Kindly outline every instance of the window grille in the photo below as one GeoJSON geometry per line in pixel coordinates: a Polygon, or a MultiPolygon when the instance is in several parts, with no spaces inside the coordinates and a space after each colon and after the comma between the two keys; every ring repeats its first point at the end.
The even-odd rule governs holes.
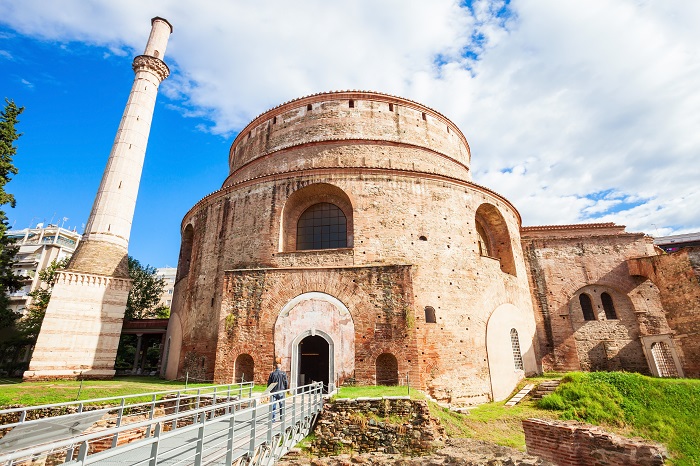
{"type": "Polygon", "coordinates": [[[510,332],[512,348],[514,360],[515,370],[524,370],[524,366],[521,352],[520,347],[518,333],[516,329],[512,328],[510,332]]]}
{"type": "Polygon", "coordinates": [[[656,364],[657,370],[660,377],[678,377],[678,373],[676,367],[670,348],[666,342],[656,342],[651,345],[651,350],[655,364],[656,364]]]}
{"type": "Polygon", "coordinates": [[[300,217],[297,224],[297,250],[331,249],[336,248],[343,248],[347,247],[347,223],[346,218],[342,210],[334,204],[326,203],[318,203],[308,208],[300,217]]]}

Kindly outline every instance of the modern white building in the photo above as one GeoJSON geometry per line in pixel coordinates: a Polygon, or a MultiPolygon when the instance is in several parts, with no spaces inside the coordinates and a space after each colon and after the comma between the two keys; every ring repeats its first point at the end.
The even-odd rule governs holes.
{"type": "Polygon", "coordinates": [[[39,272],[47,267],[55,260],[59,261],[72,255],[81,239],[81,235],[74,231],[51,224],[44,226],[42,222],[33,227],[20,230],[11,230],[7,232],[7,236],[14,238],[19,249],[16,256],[17,260],[14,267],[15,274],[23,277],[23,286],[18,290],[9,294],[10,302],[10,309],[23,315],[26,311],[31,299],[28,294],[40,285],[39,272]]]}
{"type": "Polygon", "coordinates": [[[159,304],[170,308],[172,306],[172,302],[175,282],[177,268],[173,267],[165,267],[161,268],[157,268],[157,277],[165,280],[165,286],[163,290],[159,304]]]}

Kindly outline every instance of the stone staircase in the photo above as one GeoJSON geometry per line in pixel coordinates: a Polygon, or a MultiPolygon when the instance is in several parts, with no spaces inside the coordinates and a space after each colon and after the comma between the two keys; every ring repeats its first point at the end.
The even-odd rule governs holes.
{"type": "Polygon", "coordinates": [[[560,384],[560,380],[547,380],[540,383],[535,390],[532,395],[532,399],[541,399],[542,397],[553,393],[560,384]]]}

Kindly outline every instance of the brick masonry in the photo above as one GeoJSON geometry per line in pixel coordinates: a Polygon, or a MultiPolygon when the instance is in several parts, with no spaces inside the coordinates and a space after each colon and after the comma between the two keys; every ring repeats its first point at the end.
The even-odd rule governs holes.
{"type": "Polygon", "coordinates": [[[688,377],[700,378],[700,247],[683,248],[675,253],[632,259],[628,260],[629,268],[633,274],[649,278],[659,289],[661,302],[663,306],[668,324],[673,333],[684,373],[688,377]]]}
{"type": "Polygon", "coordinates": [[[524,228],[522,234],[523,248],[526,254],[533,299],[535,305],[543,367],[547,370],[563,371],[574,370],[624,370],[649,373],[648,364],[640,340],[640,335],[665,334],[670,330],[665,318],[657,287],[649,280],[629,273],[625,260],[636,257],[656,255],[651,239],[642,234],[625,233],[624,227],[611,224],[524,228]],[[584,293],[591,297],[595,319],[585,321],[579,298],[584,293]],[[612,298],[617,316],[615,320],[607,318],[602,305],[601,293],[608,293],[612,298]]]}
{"type": "Polygon", "coordinates": [[[524,375],[545,370],[620,369],[649,373],[648,357],[640,339],[647,335],[672,338],[655,283],[630,272],[626,260],[657,255],[650,238],[611,224],[576,225],[521,228],[521,218],[512,203],[487,188],[471,182],[469,145],[457,127],[437,111],[408,100],[372,92],[339,92],[314,95],[288,102],[257,117],[234,139],[229,155],[230,172],[221,189],[203,198],[187,213],[182,223],[183,238],[167,343],[170,352],[164,374],[169,378],[192,375],[225,383],[252,370],[254,380],[263,382],[275,358],[280,358],[294,385],[297,381],[299,339],[319,332],[333,348],[329,382],[353,378],[359,383],[377,383],[377,358],[384,378],[388,353],[397,359],[397,380],[405,379],[440,400],[462,405],[506,398],[524,375]],[[296,223],[307,207],[319,202],[333,203],[347,216],[347,248],[296,251],[296,223]],[[584,320],[579,295],[589,295],[596,311],[594,320],[584,320]],[[606,293],[613,299],[616,315],[606,317],[602,303],[606,293]],[[514,348],[519,345],[524,367],[517,365],[514,348]],[[435,322],[426,321],[427,309],[434,309],[435,322]]]}
{"type": "Polygon", "coordinates": [[[522,422],[525,434],[526,445],[528,454],[540,457],[561,466],[626,466],[630,465],[645,466],[663,465],[668,455],[663,446],[638,439],[630,439],[606,432],[599,427],[581,424],[573,421],[550,421],[535,419],[527,419],[522,422]]]}
{"type": "MultiPolygon", "coordinates": [[[[437,398],[465,404],[492,399],[492,370],[504,370],[505,393],[525,374],[514,369],[510,337],[503,337],[492,357],[504,351],[508,366],[490,365],[485,336],[489,325],[501,326],[503,317],[515,312],[530,372],[536,372],[534,321],[525,266],[519,240],[520,216],[508,201],[489,190],[469,182],[469,148],[461,132],[441,114],[419,104],[379,93],[339,93],[314,96],[282,105],[256,118],[235,140],[230,153],[231,172],[222,189],[201,200],[183,219],[183,245],[173,303],[175,346],[182,345],[166,370],[168,377],[181,376],[191,369],[220,382],[232,380],[237,355],[250,354],[255,362],[255,380],[264,380],[276,354],[290,352],[275,346],[274,321],[287,302],[305,292],[323,292],[341,301],[350,313],[355,331],[354,377],[362,384],[376,381],[376,358],[387,351],[397,358],[401,379],[408,373],[411,384],[428,390],[437,398]],[[348,217],[348,248],[316,251],[294,251],[295,217],[313,200],[338,204],[348,217]],[[480,254],[476,229],[477,211],[487,213],[478,217],[493,237],[494,254],[509,258],[506,271],[498,258],[480,254]],[[436,309],[436,323],[425,323],[424,307],[436,309]],[[493,311],[506,303],[512,306],[489,324],[493,311]],[[229,317],[232,307],[239,306],[245,318],[229,317]],[[236,327],[231,338],[226,331],[226,321],[236,327]]],[[[339,372],[340,379],[352,375],[339,372]]]]}

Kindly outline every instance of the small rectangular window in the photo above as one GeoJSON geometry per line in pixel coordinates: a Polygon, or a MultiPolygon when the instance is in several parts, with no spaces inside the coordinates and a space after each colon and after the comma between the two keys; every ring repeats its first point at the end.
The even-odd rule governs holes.
{"type": "Polygon", "coordinates": [[[389,103],[389,111],[393,112],[394,110],[394,108],[393,103],[389,103]]]}
{"type": "Polygon", "coordinates": [[[427,121],[426,113],[424,111],[422,114],[422,119],[425,121],[427,121]]]}
{"type": "Polygon", "coordinates": [[[275,117],[277,116],[273,117],[273,124],[277,124],[276,123],[277,118],[275,117]]]}
{"type": "Polygon", "coordinates": [[[307,111],[311,111],[312,109],[312,104],[308,104],[307,107],[307,111]]]}
{"type": "Polygon", "coordinates": [[[354,108],[354,100],[350,99],[349,102],[349,108],[354,108]]]}

